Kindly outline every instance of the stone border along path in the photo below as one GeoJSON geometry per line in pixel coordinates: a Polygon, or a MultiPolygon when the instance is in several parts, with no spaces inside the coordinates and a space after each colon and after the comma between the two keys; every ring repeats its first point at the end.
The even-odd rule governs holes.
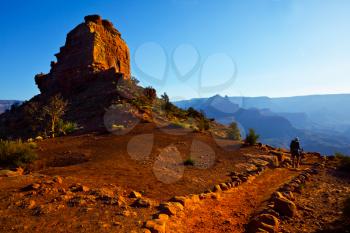
{"type": "Polygon", "coordinates": [[[294,202],[295,198],[292,192],[301,192],[303,187],[309,179],[311,175],[319,174],[319,168],[325,168],[325,161],[321,164],[317,163],[312,166],[314,167],[305,169],[302,173],[293,179],[288,183],[284,185],[276,192],[272,195],[266,208],[254,217],[250,221],[247,228],[247,232],[252,233],[275,233],[279,232],[279,226],[280,222],[288,218],[293,218],[297,213],[297,208],[294,202]]]}
{"type": "Polygon", "coordinates": [[[220,197],[220,193],[235,188],[244,183],[250,182],[260,175],[269,167],[274,167],[274,161],[268,161],[263,160],[268,163],[264,165],[260,164],[254,164],[257,169],[249,171],[243,173],[231,172],[229,176],[232,178],[228,181],[220,184],[215,185],[212,189],[200,194],[192,194],[185,196],[176,196],[169,200],[169,202],[162,203],[157,207],[159,211],[153,217],[153,219],[146,222],[145,223],[143,231],[145,233],[166,233],[166,225],[170,217],[174,216],[185,210],[185,208],[190,206],[193,204],[198,203],[202,200],[210,198],[213,199],[217,199],[220,197]]]}
{"type": "MultiPolygon", "coordinates": [[[[169,202],[163,203],[158,206],[158,213],[154,214],[152,220],[145,222],[143,232],[146,233],[165,233],[170,218],[176,217],[188,209],[190,212],[194,205],[192,204],[201,203],[200,201],[208,200],[210,203],[210,199],[217,199],[221,198],[221,192],[223,195],[231,193],[227,190],[235,189],[233,191],[237,190],[241,184],[249,183],[261,175],[266,168],[270,167],[274,168],[278,167],[273,158],[273,161],[269,161],[266,165],[254,164],[257,169],[248,171],[242,173],[230,172],[231,180],[227,182],[216,185],[210,190],[198,195],[194,194],[185,196],[172,198],[169,202]],[[228,191],[227,193],[221,191],[228,191]]],[[[277,185],[280,180],[278,178],[285,179],[289,176],[288,180],[294,177],[294,178],[289,186],[283,186],[281,191],[285,192],[284,188],[291,187],[296,187],[295,182],[300,182],[300,186],[312,173],[318,172],[315,168],[312,169],[308,168],[304,171],[297,171],[293,170],[285,171],[279,170],[278,173],[273,175],[273,170],[269,170],[269,175],[266,176],[277,180],[270,185],[277,185]],[[292,173],[297,173],[300,174],[295,177],[292,173]],[[279,177],[281,175],[284,177],[279,177]]],[[[279,161],[281,169],[286,168],[287,164],[290,164],[290,161],[286,160],[279,161]]],[[[206,213],[214,211],[208,209],[204,212],[206,213]]],[[[325,165],[316,164],[314,167],[323,166],[325,165]]],[[[224,224],[231,222],[225,220],[224,224]]],[[[247,226],[242,221],[241,225],[247,226]]],[[[276,232],[274,231],[261,231],[264,232],[276,232]]],[[[271,221],[267,220],[266,221],[271,224],[271,221]]],[[[226,203],[223,208],[227,207],[226,203]]],[[[261,186],[261,181],[259,181],[260,184],[261,186]]]]}

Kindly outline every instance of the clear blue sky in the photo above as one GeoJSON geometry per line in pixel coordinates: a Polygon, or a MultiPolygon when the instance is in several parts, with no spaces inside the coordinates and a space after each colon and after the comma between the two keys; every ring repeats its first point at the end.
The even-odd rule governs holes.
{"type": "Polygon", "coordinates": [[[265,96],[289,96],[325,93],[350,93],[350,1],[346,0],[163,0],[54,0],[47,1],[37,0],[12,0],[1,2],[0,19],[2,23],[0,38],[1,51],[0,56],[0,99],[28,99],[38,93],[33,77],[37,73],[49,71],[50,61],[55,60],[54,55],[64,43],[66,34],[78,24],[82,22],[85,15],[95,13],[111,20],[122,34],[129,46],[133,57],[133,74],[140,79],[143,85],[153,85],[160,91],[167,91],[173,99],[209,96],[218,93],[224,95],[265,96]],[[186,77],[180,76],[194,67],[194,71],[186,77]],[[151,81],[148,76],[152,76],[160,82],[151,81]],[[233,77],[234,82],[225,83],[233,77]],[[163,77],[167,78],[164,82],[160,81],[163,77]]]}

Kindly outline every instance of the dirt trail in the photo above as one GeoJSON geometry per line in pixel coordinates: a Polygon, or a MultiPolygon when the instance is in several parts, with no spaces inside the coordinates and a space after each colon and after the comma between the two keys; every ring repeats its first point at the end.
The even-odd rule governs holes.
{"type": "Polygon", "coordinates": [[[223,193],[219,199],[220,200],[210,199],[204,200],[199,206],[186,210],[183,215],[172,218],[168,223],[168,232],[175,233],[185,232],[188,233],[197,233],[204,232],[208,233],[231,232],[244,232],[244,226],[248,221],[251,215],[255,213],[271,196],[278,188],[300,172],[282,168],[272,170],[268,170],[250,182],[241,185],[237,188],[223,193]]]}

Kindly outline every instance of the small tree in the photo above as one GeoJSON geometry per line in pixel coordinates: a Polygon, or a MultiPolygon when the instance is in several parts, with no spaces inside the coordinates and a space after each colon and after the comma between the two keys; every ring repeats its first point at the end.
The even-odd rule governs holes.
{"type": "Polygon", "coordinates": [[[189,107],[187,110],[187,114],[189,117],[198,118],[203,117],[201,113],[193,108],[194,107],[189,107]]]}
{"type": "Polygon", "coordinates": [[[64,114],[65,114],[68,103],[60,96],[62,95],[56,95],[50,99],[48,105],[44,106],[43,110],[45,114],[49,116],[50,120],[50,125],[52,136],[53,137],[55,137],[56,129],[59,122],[64,114]]]}
{"type": "Polygon", "coordinates": [[[249,129],[249,133],[246,138],[245,141],[246,144],[251,145],[251,146],[256,145],[257,142],[260,137],[260,135],[256,134],[257,133],[253,130],[255,129],[249,129]]]}
{"type": "Polygon", "coordinates": [[[171,109],[172,104],[171,103],[168,95],[166,94],[168,93],[163,93],[165,94],[161,95],[161,98],[163,101],[164,102],[163,107],[166,112],[170,111],[171,109]]]}
{"type": "Polygon", "coordinates": [[[234,140],[241,140],[241,134],[238,126],[236,122],[232,122],[229,126],[228,137],[229,139],[234,140]]]}

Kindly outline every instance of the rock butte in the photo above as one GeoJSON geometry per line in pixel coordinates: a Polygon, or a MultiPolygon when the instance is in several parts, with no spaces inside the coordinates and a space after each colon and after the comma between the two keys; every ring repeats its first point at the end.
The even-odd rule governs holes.
{"type": "Polygon", "coordinates": [[[55,92],[68,93],[73,91],[93,79],[116,79],[121,77],[125,79],[130,79],[130,58],[129,49],[118,30],[114,28],[113,24],[109,20],[104,20],[98,15],[85,16],[85,21],[68,33],[65,45],[60,48],[60,52],[56,54],[57,62],[51,62],[51,71],[47,74],[38,74],[35,78],[36,83],[42,94],[50,94],[55,92]]]}

